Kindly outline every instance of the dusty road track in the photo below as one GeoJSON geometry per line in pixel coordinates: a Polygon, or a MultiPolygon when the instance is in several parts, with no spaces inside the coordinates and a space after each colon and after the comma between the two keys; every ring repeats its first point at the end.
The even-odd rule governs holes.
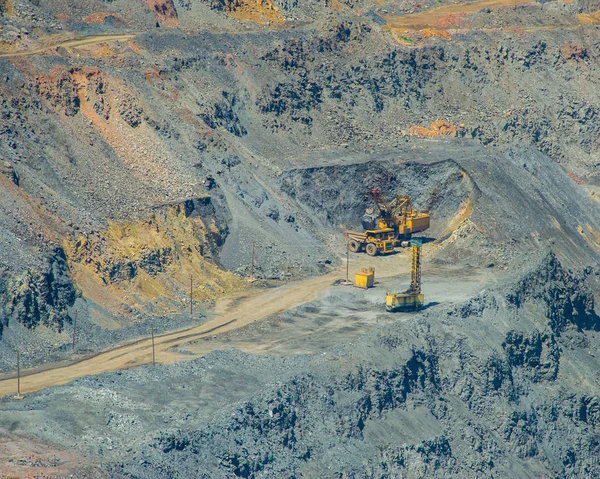
{"type": "Polygon", "coordinates": [[[0,57],[14,57],[34,55],[49,50],[55,49],[60,47],[69,48],[74,48],[93,45],[111,41],[125,41],[133,38],[138,34],[115,34],[113,35],[97,35],[71,39],[65,40],[38,48],[31,50],[5,53],[1,53],[0,57]]]}
{"type": "Polygon", "coordinates": [[[427,10],[422,12],[411,14],[395,16],[383,16],[388,23],[389,27],[397,29],[406,29],[410,30],[419,29],[430,27],[447,15],[452,14],[466,14],[476,12],[484,8],[488,8],[492,9],[505,6],[515,6],[527,4],[533,2],[530,0],[485,0],[475,2],[456,5],[448,5],[427,10]]]}
{"type": "MultiPolygon", "coordinates": [[[[345,268],[326,275],[268,290],[244,292],[242,297],[222,301],[217,307],[215,318],[202,325],[185,330],[155,337],[156,362],[164,364],[170,364],[176,362],[190,360],[199,355],[179,354],[167,350],[206,336],[227,332],[317,299],[331,285],[337,280],[345,276],[345,268]]],[[[135,367],[151,363],[152,358],[151,339],[144,339],[131,344],[127,344],[78,362],[42,371],[22,371],[21,392],[25,394],[53,386],[65,384],[74,379],[85,376],[135,367]]],[[[408,257],[400,254],[385,258],[369,258],[371,264],[375,265],[378,277],[389,277],[408,271],[408,257]]],[[[0,381],[0,397],[16,393],[16,381],[14,377],[0,381]]],[[[351,277],[360,267],[350,268],[351,277]]]]}

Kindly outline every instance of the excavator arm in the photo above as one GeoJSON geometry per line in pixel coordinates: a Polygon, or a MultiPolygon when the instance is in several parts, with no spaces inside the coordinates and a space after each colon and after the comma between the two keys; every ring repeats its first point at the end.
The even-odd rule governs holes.
{"type": "Polygon", "coordinates": [[[400,216],[408,214],[412,214],[413,210],[410,196],[404,195],[397,195],[390,203],[390,212],[391,216],[400,216]]]}
{"type": "Polygon", "coordinates": [[[382,215],[388,215],[392,208],[389,203],[387,203],[384,197],[379,189],[374,188],[370,190],[370,195],[374,201],[378,209],[382,215]]]}
{"type": "Polygon", "coordinates": [[[389,203],[384,197],[379,189],[374,188],[369,191],[369,195],[375,203],[377,209],[373,208],[368,208],[363,216],[362,225],[365,230],[370,230],[386,228],[390,228],[394,229],[399,239],[410,239],[412,234],[421,232],[429,228],[429,213],[415,211],[412,206],[411,197],[407,195],[396,195],[389,203]]]}
{"type": "Polygon", "coordinates": [[[370,195],[374,201],[379,211],[379,216],[386,221],[388,225],[392,224],[397,225],[405,222],[401,220],[406,216],[413,213],[412,205],[410,196],[404,195],[396,195],[392,201],[387,202],[379,189],[374,188],[370,190],[370,195]]]}

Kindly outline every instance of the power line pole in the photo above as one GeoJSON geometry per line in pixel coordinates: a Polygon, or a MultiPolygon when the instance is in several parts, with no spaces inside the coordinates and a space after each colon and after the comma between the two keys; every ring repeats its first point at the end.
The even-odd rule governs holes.
{"type": "Polygon", "coordinates": [[[17,350],[17,394],[18,395],[14,396],[14,399],[20,400],[24,398],[25,397],[21,395],[20,388],[20,351],[17,350]]]}
{"type": "Polygon", "coordinates": [[[152,365],[155,366],[155,347],[154,330],[153,323],[151,319],[151,329],[152,347],[152,365]]]}
{"type": "Polygon", "coordinates": [[[253,242],[252,245],[252,252],[251,269],[250,280],[253,281],[254,279],[254,271],[255,253],[255,242],[253,242]]]}
{"type": "Polygon", "coordinates": [[[347,241],[346,262],[346,283],[349,283],[349,239],[347,236],[347,241]]]}
{"type": "Polygon", "coordinates": [[[193,319],[193,277],[194,276],[190,275],[190,319],[193,319]]]}
{"type": "Polygon", "coordinates": [[[75,353],[75,349],[76,333],[77,322],[78,310],[76,310],[74,311],[73,328],[72,347],[72,352],[75,353]]]}

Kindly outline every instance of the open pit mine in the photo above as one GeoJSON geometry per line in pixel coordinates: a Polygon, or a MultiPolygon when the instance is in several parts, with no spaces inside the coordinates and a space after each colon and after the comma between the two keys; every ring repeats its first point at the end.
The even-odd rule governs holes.
{"type": "Polygon", "coordinates": [[[600,478],[600,65],[600,2],[585,0],[0,0],[0,478],[181,479],[600,478]]]}

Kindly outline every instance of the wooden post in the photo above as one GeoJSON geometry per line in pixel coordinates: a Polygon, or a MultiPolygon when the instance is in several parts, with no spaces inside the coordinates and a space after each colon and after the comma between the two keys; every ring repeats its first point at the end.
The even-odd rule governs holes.
{"type": "Polygon", "coordinates": [[[347,238],[347,252],[346,257],[347,261],[346,268],[346,281],[348,284],[349,280],[349,238],[347,238]]]}
{"type": "Polygon", "coordinates": [[[151,329],[152,347],[152,365],[155,366],[155,347],[154,330],[153,323],[151,319],[151,329]]]}
{"type": "Polygon", "coordinates": [[[21,352],[17,351],[17,395],[20,396],[21,396],[20,391],[20,353],[21,352]]]}
{"type": "Polygon", "coordinates": [[[254,280],[254,271],[255,253],[255,242],[253,242],[252,245],[252,253],[251,270],[250,279],[253,280],[254,280]]]}
{"type": "Polygon", "coordinates": [[[78,310],[75,310],[74,313],[73,324],[73,328],[72,347],[72,351],[74,354],[75,350],[76,332],[77,322],[78,310]]]}
{"type": "Polygon", "coordinates": [[[21,351],[17,350],[17,395],[13,397],[16,400],[21,400],[25,397],[21,395],[20,388],[20,352],[21,351]]]}
{"type": "Polygon", "coordinates": [[[190,319],[193,319],[193,277],[191,274],[190,279],[190,319]]]}

